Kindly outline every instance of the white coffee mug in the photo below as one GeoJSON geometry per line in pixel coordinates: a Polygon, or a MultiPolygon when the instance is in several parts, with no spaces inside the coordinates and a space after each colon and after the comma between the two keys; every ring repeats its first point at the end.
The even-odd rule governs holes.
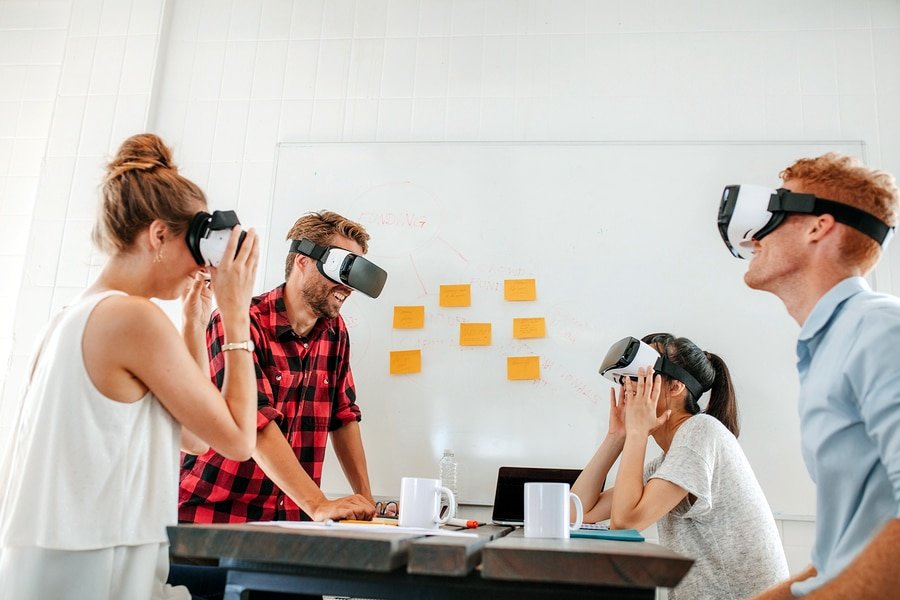
{"type": "Polygon", "coordinates": [[[581,528],[583,518],[583,507],[579,497],[570,491],[569,483],[534,482],[525,483],[524,504],[524,537],[565,539],[570,537],[570,531],[581,528]],[[575,503],[576,513],[575,522],[570,524],[570,500],[575,503]]]}
{"type": "Polygon", "coordinates": [[[412,527],[436,529],[442,524],[446,524],[450,518],[455,516],[457,507],[455,497],[449,489],[441,486],[441,481],[437,479],[404,477],[401,481],[401,490],[399,508],[399,525],[405,527],[412,527]],[[448,510],[444,517],[440,516],[441,495],[446,495],[448,503],[448,510]]]}

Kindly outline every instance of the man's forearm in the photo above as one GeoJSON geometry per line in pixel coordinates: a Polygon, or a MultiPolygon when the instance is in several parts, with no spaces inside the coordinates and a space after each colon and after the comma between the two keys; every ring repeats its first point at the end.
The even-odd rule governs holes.
{"type": "Polygon", "coordinates": [[[816,575],[816,571],[813,566],[809,566],[803,571],[787,580],[782,582],[759,595],[755,596],[753,600],[792,600],[796,597],[791,593],[791,585],[796,582],[803,581],[816,575]]]}
{"type": "Polygon", "coordinates": [[[838,598],[886,598],[895,597],[900,589],[900,571],[896,565],[896,552],[900,544],[900,519],[895,518],[888,522],[849,566],[836,577],[804,597],[810,600],[838,598]]]}
{"type": "Polygon", "coordinates": [[[361,430],[358,422],[352,421],[331,433],[334,450],[343,471],[354,493],[361,495],[372,501],[372,496],[367,469],[366,459],[361,437],[361,430]]]}
{"type": "Polygon", "coordinates": [[[266,475],[305,512],[311,516],[319,504],[326,499],[323,493],[302,467],[289,444],[275,422],[271,422],[258,432],[256,448],[252,456],[266,475]]]}

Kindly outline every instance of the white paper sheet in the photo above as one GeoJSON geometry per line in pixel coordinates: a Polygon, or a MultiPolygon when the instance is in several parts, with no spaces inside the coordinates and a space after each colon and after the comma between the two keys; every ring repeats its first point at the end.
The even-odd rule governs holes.
{"type": "Polygon", "coordinates": [[[331,521],[321,522],[274,521],[249,522],[252,525],[259,525],[274,526],[292,529],[328,531],[360,531],[368,533],[405,533],[432,536],[465,537],[478,537],[477,534],[443,529],[431,529],[377,524],[353,523],[343,523],[331,521]]]}

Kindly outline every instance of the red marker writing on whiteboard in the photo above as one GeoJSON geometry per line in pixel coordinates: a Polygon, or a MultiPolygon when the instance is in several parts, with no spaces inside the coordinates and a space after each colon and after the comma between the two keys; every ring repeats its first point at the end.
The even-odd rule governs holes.
{"type": "Polygon", "coordinates": [[[465,528],[476,528],[480,525],[477,520],[469,520],[456,518],[452,518],[448,520],[447,525],[460,527],[465,528]]]}

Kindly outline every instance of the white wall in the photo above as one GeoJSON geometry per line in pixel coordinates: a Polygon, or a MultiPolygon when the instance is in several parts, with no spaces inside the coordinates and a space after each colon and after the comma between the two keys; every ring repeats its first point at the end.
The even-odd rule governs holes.
{"type": "MultiPolygon", "coordinates": [[[[145,129],[156,61],[163,2],[159,0],[75,0],[63,2],[0,2],[0,37],[3,42],[0,63],[19,84],[8,89],[0,70],[0,96],[14,95],[19,104],[14,139],[0,138],[0,174],[9,172],[2,207],[0,262],[14,284],[2,288],[16,292],[15,317],[11,318],[14,303],[0,296],[0,321],[0,333],[12,327],[11,346],[0,337],[0,357],[8,366],[0,400],[0,448],[5,444],[13,427],[29,355],[35,339],[52,311],[86,287],[101,259],[93,254],[89,238],[103,163],[126,135],[145,129]],[[12,155],[2,152],[11,143],[12,155]]],[[[10,128],[1,119],[0,132],[10,128]]]]}
{"type": "MultiPolygon", "coordinates": [[[[69,20],[70,0],[43,2],[3,0],[0,4],[0,241],[0,356],[0,387],[5,377],[9,359],[12,353],[16,309],[26,257],[29,230],[35,208],[38,184],[47,143],[63,58],[69,20]]],[[[1,403],[0,408],[0,426],[7,424],[13,417],[14,403],[1,403]]]]}
{"type": "MultiPolygon", "coordinates": [[[[36,199],[27,213],[3,197],[0,239],[17,241],[0,250],[0,278],[25,272],[13,322],[10,318],[16,291],[0,296],[0,356],[11,341],[2,332],[15,322],[11,364],[0,406],[0,441],[7,436],[27,356],[37,330],[52,309],[86,286],[98,262],[87,239],[102,162],[126,135],[149,127],[171,143],[186,173],[207,189],[213,206],[237,209],[244,222],[262,227],[268,214],[275,146],[279,141],[472,140],[864,140],[869,164],[900,174],[900,8],[898,0],[756,0],[696,0],[681,2],[558,0],[176,0],[128,1],[74,0],[56,3],[0,1],[0,189],[22,184],[36,199]],[[59,68],[59,84],[21,102],[20,69],[30,69],[31,46],[17,34],[8,41],[4,33],[22,29],[57,40],[65,35],[65,51],[45,57],[59,68]],[[31,100],[53,102],[50,124],[35,117],[31,100]],[[49,138],[43,165],[12,147],[34,149],[49,138]],[[61,19],[55,9],[71,5],[71,18],[61,19]],[[28,251],[8,250],[28,238],[28,251]],[[16,112],[12,133],[5,116],[16,112]]],[[[807,561],[811,522],[787,518],[781,524],[793,569],[807,561]]],[[[900,245],[896,244],[876,279],[882,290],[900,289],[900,245]]],[[[270,234],[281,236],[288,223],[270,234]]]]}

